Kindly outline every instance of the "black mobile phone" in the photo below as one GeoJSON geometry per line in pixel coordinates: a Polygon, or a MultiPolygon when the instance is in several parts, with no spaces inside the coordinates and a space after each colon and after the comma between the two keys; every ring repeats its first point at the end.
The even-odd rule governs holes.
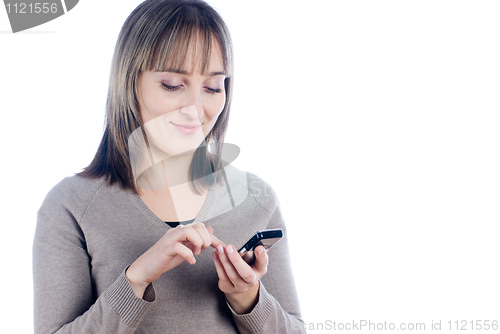
{"type": "Polygon", "coordinates": [[[246,262],[251,265],[255,260],[254,250],[257,246],[262,245],[267,250],[269,249],[277,242],[283,237],[283,231],[280,229],[269,229],[267,230],[261,230],[256,232],[238,251],[239,253],[246,262]]]}

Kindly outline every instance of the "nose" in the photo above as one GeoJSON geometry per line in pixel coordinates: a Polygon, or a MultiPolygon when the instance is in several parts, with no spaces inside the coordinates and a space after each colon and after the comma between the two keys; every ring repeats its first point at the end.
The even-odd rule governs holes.
{"type": "Polygon", "coordinates": [[[204,114],[202,96],[198,93],[192,92],[194,93],[190,94],[185,103],[186,107],[181,108],[180,111],[183,114],[191,118],[200,119],[202,118],[204,114]],[[194,106],[194,108],[191,107],[194,106]]]}

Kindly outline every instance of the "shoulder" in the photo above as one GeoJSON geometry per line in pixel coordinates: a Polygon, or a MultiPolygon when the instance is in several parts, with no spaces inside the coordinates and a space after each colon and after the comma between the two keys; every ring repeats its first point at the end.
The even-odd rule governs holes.
{"type": "Polygon", "coordinates": [[[37,213],[51,216],[63,213],[61,211],[72,214],[77,220],[82,216],[86,208],[94,196],[101,188],[106,187],[104,179],[100,178],[96,179],[76,175],[64,178],[49,191],[37,213]]]}
{"type": "Polygon", "coordinates": [[[269,183],[254,173],[242,170],[232,165],[225,166],[225,168],[229,183],[232,191],[233,187],[241,189],[246,192],[247,197],[253,200],[261,207],[267,211],[273,212],[279,204],[276,193],[269,183]]]}

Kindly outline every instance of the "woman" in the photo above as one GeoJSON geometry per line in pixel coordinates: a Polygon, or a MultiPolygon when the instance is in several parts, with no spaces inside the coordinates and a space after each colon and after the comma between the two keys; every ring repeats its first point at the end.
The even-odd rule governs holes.
{"type": "Polygon", "coordinates": [[[82,173],[63,180],[50,191],[39,211],[33,250],[35,333],[284,333],[301,332],[302,323],[290,265],[285,227],[277,198],[269,185],[255,175],[228,165],[221,157],[230,108],[233,69],[231,42],[226,26],[218,14],[202,0],[147,0],[135,9],[122,27],[113,58],[107,105],[106,129],[96,155],[91,163],[82,173]],[[256,230],[282,228],[286,236],[271,249],[270,259],[261,245],[255,251],[255,263],[249,266],[236,251],[256,230]],[[205,250],[210,247],[217,248],[211,253],[205,250]]]}

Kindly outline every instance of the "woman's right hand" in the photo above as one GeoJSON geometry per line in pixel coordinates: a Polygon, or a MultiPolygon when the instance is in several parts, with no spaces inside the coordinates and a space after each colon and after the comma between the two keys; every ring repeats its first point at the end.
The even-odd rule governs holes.
{"type": "Polygon", "coordinates": [[[210,246],[215,248],[219,245],[224,243],[213,235],[213,230],[211,226],[205,227],[204,223],[194,223],[187,225],[179,225],[175,228],[170,230],[155,244],[137,259],[126,271],[126,276],[138,298],[143,298],[146,287],[157,279],[164,273],[174,268],[186,260],[191,264],[195,264],[196,261],[194,256],[198,255],[210,246]]]}

